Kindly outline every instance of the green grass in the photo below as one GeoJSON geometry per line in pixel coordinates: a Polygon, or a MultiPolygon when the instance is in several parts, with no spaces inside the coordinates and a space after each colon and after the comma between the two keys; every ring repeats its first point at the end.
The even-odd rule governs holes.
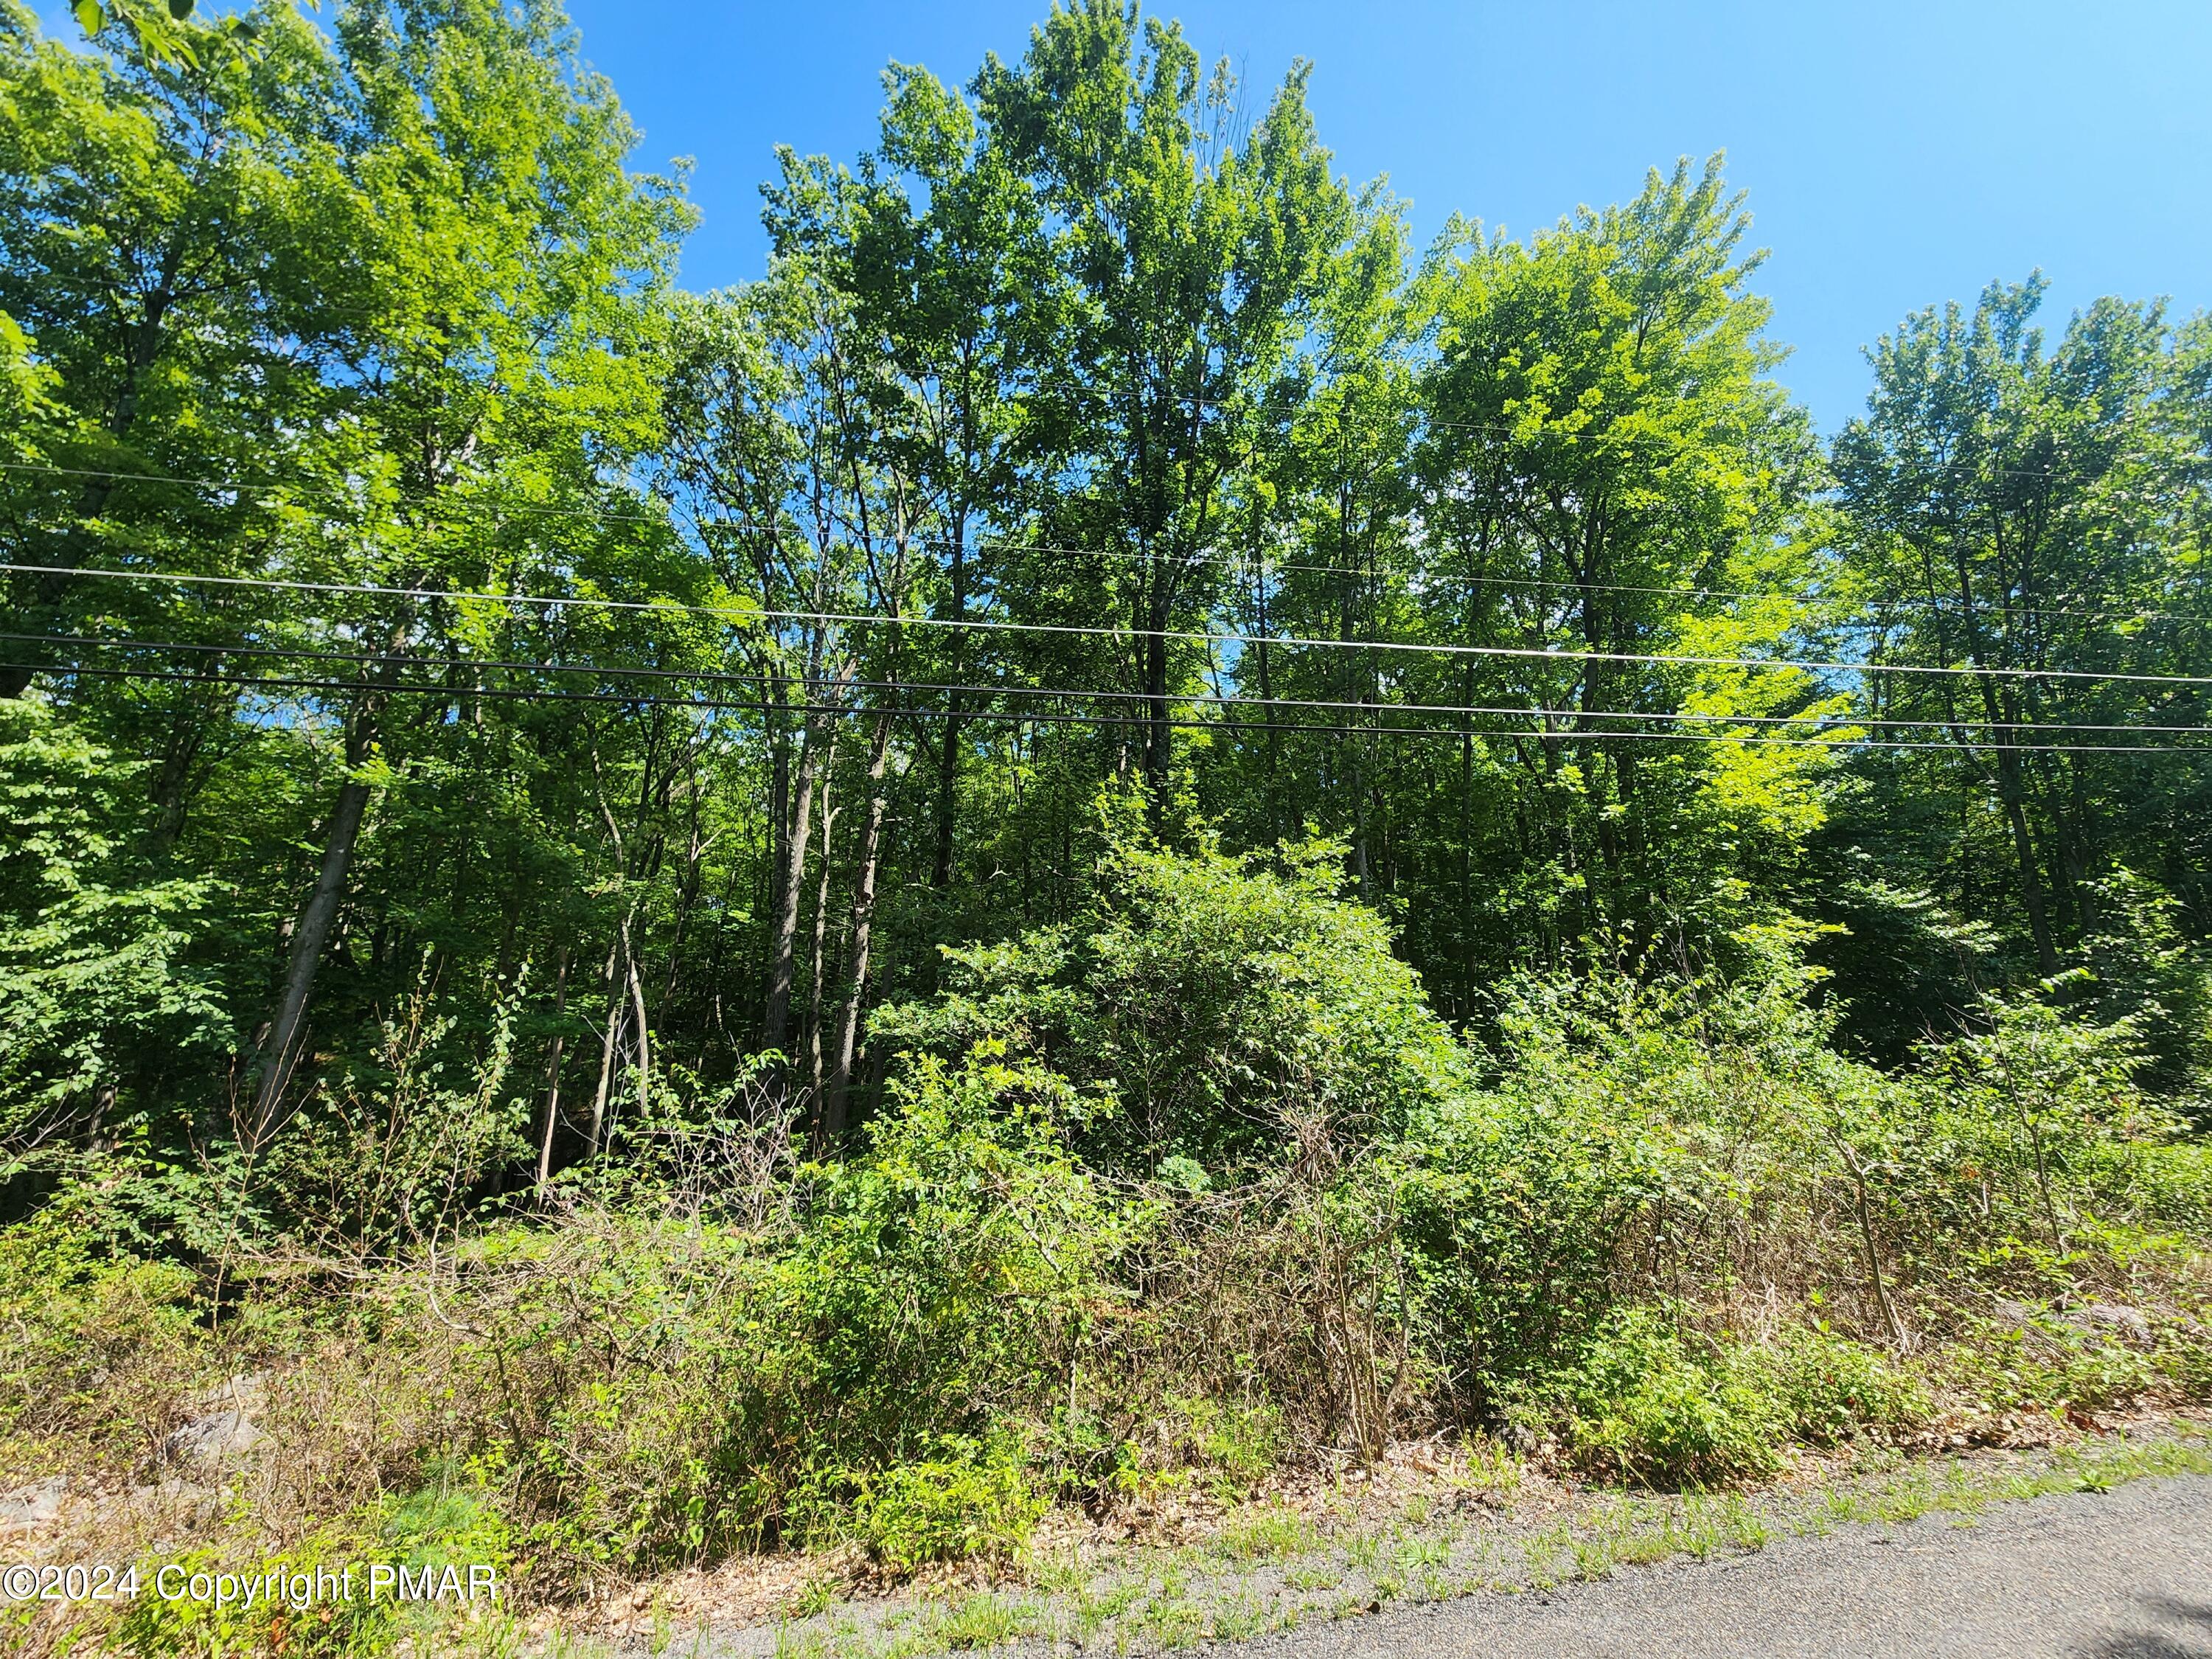
{"type": "Polygon", "coordinates": [[[923,1641],[948,1650],[958,1651],[1000,1647],[1018,1638],[1036,1634],[1045,1627],[1044,1607],[1032,1601],[1011,1600],[989,1592],[976,1592],[964,1596],[923,1622],[916,1633],[923,1641]]]}
{"type": "Polygon", "coordinates": [[[1267,1511],[1233,1523],[1214,1536],[1211,1547],[1231,1561],[1279,1561],[1313,1551],[1320,1541],[1312,1526],[1294,1514],[1280,1510],[1267,1511]]]}

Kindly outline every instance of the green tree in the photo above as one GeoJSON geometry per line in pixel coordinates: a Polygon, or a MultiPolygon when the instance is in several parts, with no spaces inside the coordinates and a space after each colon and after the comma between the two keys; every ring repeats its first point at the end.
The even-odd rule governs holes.
{"type": "Polygon", "coordinates": [[[9,829],[0,846],[0,972],[9,988],[0,1005],[0,1180],[12,1180],[43,1152],[111,1150],[155,1104],[149,1092],[174,1084],[185,1065],[216,1063],[228,1023],[216,987],[185,957],[210,884],[203,878],[164,876],[143,859],[144,805],[131,765],[73,728],[40,698],[0,702],[0,806],[9,829]]]}
{"type": "MultiPolygon", "coordinates": [[[[1820,816],[1825,756],[1816,750],[1644,742],[1651,714],[1699,717],[1689,731],[1743,738],[1727,717],[1816,711],[1821,690],[1805,676],[1632,659],[1771,654],[1803,621],[1788,591],[1804,580],[1810,560],[1796,530],[1814,479],[1806,421],[1770,376],[1782,353],[1763,337],[1769,305],[1748,287],[1760,258],[1743,248],[1749,217],[1725,188],[1717,157],[1700,173],[1655,173],[1632,204],[1578,215],[1522,244],[1461,224],[1448,234],[1420,279],[1434,356],[1422,383],[1424,434],[1412,461],[1419,494],[1423,639],[1506,654],[1443,659],[1407,672],[1406,693],[1431,702],[1528,708],[1520,735],[1465,742],[1459,784],[1462,847],[1497,836],[1510,865],[1492,912],[1522,950],[1571,961],[1583,949],[1646,956],[1662,939],[1713,949],[1742,918],[1747,881],[1768,876],[1820,816]],[[1775,596],[1734,602],[1735,588],[1775,596]]],[[[1459,903],[1458,951],[1479,947],[1471,894],[1459,903]]]]}
{"type": "Polygon", "coordinates": [[[10,16],[0,135],[1,305],[21,323],[51,381],[35,445],[60,471],[10,495],[27,557],[55,572],[15,580],[12,614],[82,658],[87,637],[178,644],[175,656],[131,646],[127,660],[183,676],[184,683],[75,681],[68,696],[99,729],[166,733],[147,782],[157,806],[155,834],[187,862],[208,848],[173,846],[201,797],[246,815],[210,827],[240,860],[246,907],[224,921],[235,981],[258,977],[250,939],[291,908],[283,888],[304,876],[309,894],[287,923],[289,963],[267,1026],[250,1136],[266,1133],[306,1040],[320,967],[343,935],[362,830],[377,787],[416,782],[484,738],[486,676],[468,659],[550,657],[570,634],[559,613],[468,605],[465,593],[608,582],[683,589],[689,563],[622,476],[654,435],[653,320],[687,212],[672,185],[623,170],[635,135],[605,83],[575,64],[574,37],[552,8],[349,6],[329,35],[280,5],[241,21],[178,25],[177,51],[148,51],[143,33],[119,27],[96,56],[40,40],[25,15],[10,16]],[[239,673],[266,672],[307,651],[340,658],[296,723],[237,719],[239,673]],[[309,599],[270,589],[83,581],[58,568],[140,561],[171,573],[336,583],[309,599]],[[336,799],[302,823],[301,775],[336,799]],[[451,692],[444,707],[410,700],[427,674],[451,692]],[[304,871],[291,849],[311,835],[316,851],[304,871]]]}
{"type": "Polygon", "coordinates": [[[1051,549],[1020,575],[1022,615],[1127,624],[1116,652],[1054,665],[1060,677],[1085,672],[1141,695],[1145,714],[1141,773],[1158,793],[1170,774],[1172,692],[1204,665],[1164,635],[1207,618],[1221,587],[1218,563],[1233,500],[1268,428],[1279,426],[1297,395],[1299,349],[1356,219],[1350,193],[1331,173],[1305,101],[1306,68],[1293,70],[1259,121],[1246,129],[1225,63],[1207,76],[1179,28],[1111,0],[1086,0],[1039,25],[1018,68],[990,58],[975,84],[992,141],[1036,186],[1069,295],[1051,330],[1024,341],[1045,367],[1025,404],[1052,489],[1036,529],[1051,549]]]}
{"type": "MultiPolygon", "coordinates": [[[[1869,712],[1924,722],[1953,745],[1953,758],[1914,768],[1910,788],[1960,795],[1970,820],[1993,798],[2002,851],[2039,974],[2057,973],[2063,946],[2097,931],[2096,889],[2136,794],[2160,795],[2157,762],[2094,753],[2093,738],[2039,732],[2067,724],[2125,729],[2199,722],[2201,701],[2189,692],[2112,677],[2187,672],[2202,661],[2203,626],[2186,475],[2191,445],[2174,410],[2170,337],[2160,307],[2104,299],[2075,317],[2053,349],[2033,323],[2046,285],[2039,274],[2021,285],[1992,284],[1970,314],[1956,304],[1914,314],[1870,352],[1875,381],[1867,412],[1838,438],[1834,463],[1846,514],[1846,580],[1863,609],[1875,661],[1912,672],[1873,677],[1869,712]]],[[[1980,836],[1959,848],[1971,859],[1980,836]]]]}

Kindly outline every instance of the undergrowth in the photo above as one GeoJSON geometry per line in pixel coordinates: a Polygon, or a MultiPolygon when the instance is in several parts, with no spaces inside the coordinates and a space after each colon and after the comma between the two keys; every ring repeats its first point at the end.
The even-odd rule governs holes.
{"type": "MultiPolygon", "coordinates": [[[[97,1525],[111,1550],[189,1549],[229,1566],[399,1555],[497,1563],[520,1608],[745,1552],[846,1549],[879,1578],[1020,1561],[1050,1506],[1236,1505],[1297,1471],[1358,1465],[1410,1435],[1497,1436],[1537,1460],[1632,1489],[1732,1491],[1821,1449],[2034,1437],[2035,1425],[2136,1404],[2209,1398],[2207,1147],[2136,1085],[2131,1027],[2084,1022],[2051,995],[1985,1002],[1971,1025],[1890,1074],[1834,1053],[1793,933],[1753,934],[1732,976],[1523,981],[1503,988],[1492,1043],[1456,1038],[1429,1010],[1374,915],[1339,898],[1327,857],[1196,860],[1125,848],[1087,925],[955,955],[941,999],[884,1017],[905,1048],[888,1104],[849,1146],[811,1152],[793,1137],[803,1102],[659,1099],[611,1155],[522,1201],[488,1194],[469,1158],[421,1159],[401,1215],[371,1223],[340,1162],[319,1209],[295,1185],[276,1203],[237,1168],[155,1171],[112,1153],[0,1237],[0,1458],[113,1498],[97,1525]],[[205,1249],[149,1249],[152,1217],[188,1202],[232,1218],[205,1249]],[[195,1461],[192,1436],[228,1409],[252,1432],[195,1461]]],[[[302,1622],[278,1610],[224,1621],[139,1607],[110,1633],[143,1653],[380,1650],[408,1634],[396,1617],[302,1622]]],[[[500,1109],[495,1072],[453,1090],[399,1066],[362,1112],[382,1139],[488,1146],[456,1118],[500,1109]]],[[[1259,1518],[1223,1545],[1255,1561],[1296,1552],[1297,1523],[1259,1518]]]]}

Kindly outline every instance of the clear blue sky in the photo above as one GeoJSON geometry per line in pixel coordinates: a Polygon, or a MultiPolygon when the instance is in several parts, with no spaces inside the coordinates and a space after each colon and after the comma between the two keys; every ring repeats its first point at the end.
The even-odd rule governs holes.
{"type": "MultiPolygon", "coordinates": [[[[2100,293],[2170,296],[2182,312],[2212,307],[2212,0],[1917,0],[1504,3],[1403,0],[1188,0],[1158,9],[1180,18],[1201,53],[1242,64],[1256,104],[1297,56],[1315,62],[1311,98],[1322,137],[1355,181],[1387,173],[1424,246],[1455,209],[1522,234],[1572,210],[1632,195],[1648,166],[1724,149],[1772,257],[1759,280],[1776,304],[1775,335],[1796,349],[1781,376],[1830,430],[1860,406],[1866,385],[1860,349],[1909,311],[2041,266],[2053,280],[2050,323],[2100,293]]],[[[588,59],[611,76],[646,134],[641,164],[690,155],[704,221],[685,254],[686,284],[713,287],[757,275],[764,256],[757,195],[777,142],[849,161],[872,142],[885,61],[921,62],[950,82],[966,82],[988,49],[1015,58],[1050,0],[902,4],[878,0],[571,0],[588,59]]]]}

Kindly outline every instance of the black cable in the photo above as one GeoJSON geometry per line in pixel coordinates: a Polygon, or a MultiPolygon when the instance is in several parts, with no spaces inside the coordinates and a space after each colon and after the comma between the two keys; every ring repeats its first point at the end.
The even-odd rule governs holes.
{"type": "MultiPolygon", "coordinates": [[[[1845,607],[1856,601],[1801,590],[1762,591],[1701,586],[1666,586],[1569,580],[1492,574],[1437,573],[1431,569],[1425,577],[1469,586],[1502,586],[1543,591],[1589,592],[1735,600],[1778,599],[1811,606],[1845,607]]],[[[452,520],[471,514],[574,519],[595,522],[665,526],[665,516],[526,502],[484,502],[410,491],[395,498],[434,507],[429,517],[452,520]]],[[[288,492],[313,497],[350,499],[337,486],[199,478],[0,461],[0,471],[163,484],[217,491],[259,493],[288,492]]],[[[958,543],[969,550],[1034,553],[1079,558],[1138,559],[1146,556],[1115,549],[1074,548],[993,538],[958,543]]],[[[2015,614],[2106,622],[2207,620],[2190,613],[2169,611],[2097,611],[2045,606],[2021,606],[2015,614]]],[[[1373,578],[1375,572],[1358,567],[1261,560],[1262,570],[1373,578]]],[[[692,514],[695,526],[779,534],[784,527],[750,518],[702,520],[692,514]]],[[[1902,594],[1884,602],[1943,614],[1966,614],[1949,601],[1902,594]]],[[[1193,562],[1243,570],[1254,563],[1248,555],[1225,552],[1193,556],[1193,562]]],[[[956,544],[949,537],[906,538],[909,545],[946,547],[956,544]]]]}
{"type": "MultiPolygon", "coordinates": [[[[1459,715],[1539,720],[1605,720],[1803,726],[1814,719],[1851,728],[2188,735],[2212,735],[2212,726],[2153,726],[2112,723],[1915,720],[1848,715],[1773,715],[1566,708],[1513,705],[1379,703],[1331,699],[1235,697],[1207,693],[1170,692],[1158,700],[1233,708],[1362,710],[1425,715],[1459,715]]],[[[0,632],[0,641],[222,655],[242,655],[362,666],[410,664],[427,668],[595,675],[613,678],[648,678],[695,684],[754,684],[762,676],[720,671],[533,660],[428,656],[418,653],[342,653],[274,646],[0,632]]],[[[1153,694],[1115,689],[851,679],[830,676],[791,675],[788,684],[910,693],[1152,702],[1153,694]]]]}
{"type": "MultiPolygon", "coordinates": [[[[886,714],[902,717],[991,720],[1023,724],[1170,728],[1212,732],[1273,731],[1336,736],[1417,737],[1463,739],[1473,736],[1556,741],[1656,741],[1750,744],[1839,749],[1854,748],[1957,752],[1961,745],[1950,742],[1647,731],[1608,732],[1423,727],[1240,720],[1153,720],[1145,715],[1058,714],[986,710],[967,711],[910,707],[888,708],[838,703],[764,704],[757,700],[661,697],[640,695],[568,692],[526,688],[462,687],[342,679],[136,670],[75,664],[8,662],[0,666],[57,676],[273,688],[342,690],[353,694],[428,695],[458,702],[477,697],[737,711],[857,717],[886,714]]],[[[2212,745],[2023,744],[2003,745],[2014,752],[2212,756],[2212,745]]]]}
{"type": "Polygon", "coordinates": [[[1359,651],[1567,663],[1592,662],[1650,666],[1723,667],[1817,672],[2189,686],[2212,686],[2212,676],[2160,675],[2069,669],[1893,664],[1676,653],[1609,652],[1400,641],[1352,641],[1304,637],[830,611],[811,611],[519,594],[260,578],[0,562],[0,571],[301,592],[346,592],[421,599],[710,616],[729,627],[744,622],[794,622],[825,625],[927,628],[1121,640],[1154,639],[1195,644],[1359,651]]]}

